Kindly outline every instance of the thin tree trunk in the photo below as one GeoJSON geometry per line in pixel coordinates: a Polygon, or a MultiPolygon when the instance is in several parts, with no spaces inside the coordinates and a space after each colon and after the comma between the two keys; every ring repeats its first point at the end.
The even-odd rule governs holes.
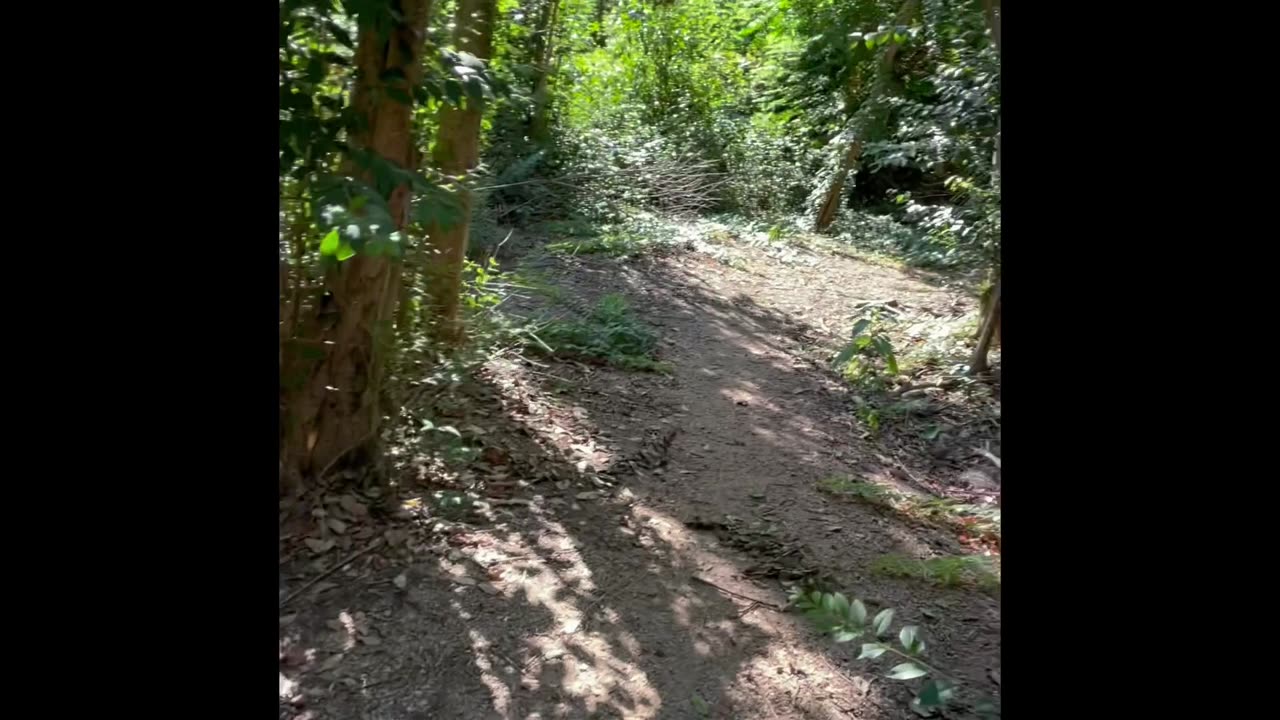
{"type": "Polygon", "coordinates": [[[552,73],[551,61],[554,54],[554,37],[560,0],[545,0],[544,10],[540,19],[539,38],[535,60],[536,73],[533,91],[533,110],[530,127],[530,138],[539,146],[545,146],[549,138],[549,127],[548,118],[550,101],[549,92],[549,79],[552,73]]]}
{"type": "MultiPolygon", "coordinates": [[[[823,232],[833,223],[839,212],[846,181],[850,174],[856,172],[865,140],[873,130],[887,121],[889,108],[882,100],[895,88],[894,65],[899,48],[898,42],[891,42],[886,48],[877,68],[876,79],[864,104],[862,118],[855,129],[848,148],[824,195],[824,199],[815,216],[814,232],[823,232]],[[869,108],[865,103],[874,103],[869,108]]],[[[894,26],[907,24],[919,5],[919,0],[905,0],[894,19],[894,26]]]]}
{"type": "Polygon", "coordinates": [[[989,369],[988,360],[988,354],[993,339],[996,335],[999,324],[1001,301],[1001,288],[1000,281],[998,278],[991,294],[990,300],[982,322],[982,326],[977,343],[969,362],[969,373],[974,375],[983,374],[989,369]]]}
{"type": "MultiPolygon", "coordinates": [[[[393,346],[392,320],[400,276],[400,265],[387,258],[359,254],[337,265],[324,279],[325,294],[303,321],[286,349],[281,381],[287,415],[282,464],[286,477],[281,480],[293,484],[317,478],[340,462],[365,460],[377,446],[380,416],[379,391],[387,356],[393,346]]],[[[355,57],[358,79],[350,101],[363,119],[361,130],[352,136],[353,145],[369,149],[398,166],[410,168],[414,165],[411,107],[390,97],[380,85],[393,69],[404,77],[386,82],[406,93],[421,77],[420,51],[431,0],[390,0],[401,18],[386,35],[367,27],[360,30],[355,57]]],[[[398,229],[405,227],[410,193],[405,185],[392,191],[387,201],[398,229]]]]}
{"type": "MultiPolygon", "coordinates": [[[[426,310],[430,319],[430,331],[435,339],[447,345],[456,345],[462,341],[463,329],[459,315],[461,276],[469,232],[472,198],[469,188],[464,185],[458,190],[459,219],[447,228],[433,222],[428,228],[425,275],[429,305],[426,310]]],[[[433,154],[434,165],[447,176],[462,177],[478,164],[479,134],[482,110],[468,98],[464,107],[444,106],[439,113],[438,132],[433,154]]],[[[491,39],[496,0],[459,0],[455,22],[455,43],[458,48],[486,61],[491,55],[491,39]]]]}
{"type": "Polygon", "coordinates": [[[595,19],[596,29],[592,37],[597,48],[604,48],[606,44],[606,35],[604,29],[604,25],[607,8],[607,0],[595,0],[595,19]]]}
{"type": "MultiPolygon", "coordinates": [[[[988,356],[993,339],[998,344],[1002,344],[1000,278],[1000,268],[996,266],[996,282],[989,296],[983,306],[983,315],[976,346],[969,362],[971,375],[984,373],[989,369],[988,356]]],[[[984,12],[993,42],[999,58],[1000,52],[1000,0],[983,0],[984,12]]],[[[994,157],[995,181],[999,183],[1001,155],[1001,123],[998,117],[994,157]]]]}

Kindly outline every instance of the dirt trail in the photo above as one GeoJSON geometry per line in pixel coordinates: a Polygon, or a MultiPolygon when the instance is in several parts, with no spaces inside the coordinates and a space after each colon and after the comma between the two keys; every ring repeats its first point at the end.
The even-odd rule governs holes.
{"type": "MultiPolygon", "coordinates": [[[[885,455],[851,420],[846,391],[811,358],[848,329],[854,302],[890,298],[928,313],[951,314],[971,301],[891,268],[830,256],[820,269],[778,263],[744,246],[745,269],[732,269],[694,252],[620,262],[605,258],[542,259],[538,270],[566,294],[588,304],[606,293],[622,293],[663,338],[662,358],[674,367],[670,377],[571,364],[497,361],[475,394],[478,408],[460,422],[492,423],[484,442],[499,466],[489,485],[524,480],[491,500],[491,521],[462,525],[415,518],[394,552],[380,552],[335,575],[334,586],[292,604],[282,622],[282,690],[281,717],[346,718],[909,718],[907,684],[883,680],[883,669],[853,660],[858,645],[834,645],[792,614],[780,613],[788,580],[816,576],[878,607],[895,607],[899,621],[920,625],[937,663],[982,691],[998,694],[999,601],[977,590],[936,588],[912,579],[881,578],[868,570],[875,557],[892,552],[924,557],[958,550],[952,537],[884,512],[819,493],[818,482],[831,476],[885,475],[914,462],[885,455]]],[[[301,577],[315,575],[297,562],[284,565],[301,577]]]]}

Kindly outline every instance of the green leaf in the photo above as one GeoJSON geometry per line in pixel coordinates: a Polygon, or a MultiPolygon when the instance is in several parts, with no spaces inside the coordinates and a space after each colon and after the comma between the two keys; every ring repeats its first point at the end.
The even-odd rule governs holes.
{"type": "Polygon", "coordinates": [[[873,620],[873,624],[875,631],[876,637],[885,637],[888,633],[893,617],[895,611],[891,608],[885,608],[878,613],[873,620]]]}
{"type": "Polygon", "coordinates": [[[899,44],[903,44],[907,41],[907,36],[901,33],[895,32],[893,36],[894,41],[899,44]]]}
{"type": "Polygon", "coordinates": [[[940,695],[939,688],[936,680],[930,679],[922,688],[917,697],[917,701],[924,707],[935,707],[941,705],[942,701],[940,695]]]}
{"type": "Polygon", "coordinates": [[[921,434],[922,439],[929,440],[933,440],[937,438],[941,431],[940,426],[933,424],[927,427],[921,434]]]}
{"type": "Polygon", "coordinates": [[[386,87],[385,90],[386,94],[394,100],[405,105],[412,105],[412,100],[409,94],[402,89],[397,87],[386,87]]]}
{"type": "Polygon", "coordinates": [[[344,261],[356,255],[356,251],[352,247],[350,243],[343,241],[340,244],[336,252],[336,256],[339,261],[344,261]]]}
{"type": "Polygon", "coordinates": [[[922,688],[916,699],[921,706],[928,708],[940,707],[946,704],[954,695],[954,685],[946,680],[931,678],[922,688]]]}
{"type": "Polygon", "coordinates": [[[322,240],[320,246],[320,253],[323,255],[333,255],[338,251],[340,242],[338,230],[334,227],[322,240]]]}
{"type": "Polygon", "coordinates": [[[914,662],[907,662],[896,666],[891,669],[888,676],[891,679],[905,680],[925,676],[929,672],[914,662]]]}
{"type": "Polygon", "coordinates": [[[700,715],[705,717],[709,715],[710,712],[710,708],[708,704],[700,695],[695,692],[691,697],[690,702],[695,711],[700,715]]]}
{"type": "Polygon", "coordinates": [[[887,44],[891,38],[890,33],[886,32],[884,33],[878,34],[877,40],[877,44],[882,46],[887,44]]]}
{"type": "Polygon", "coordinates": [[[832,367],[838,370],[848,363],[855,353],[857,349],[852,343],[847,346],[836,356],[832,362],[832,367]]]}
{"type": "Polygon", "coordinates": [[[444,92],[450,104],[458,106],[463,96],[463,89],[460,83],[455,78],[447,78],[443,83],[444,92]]]}
{"type": "Polygon", "coordinates": [[[874,49],[875,45],[875,40],[876,34],[872,33],[866,36],[865,41],[865,45],[868,50],[874,49]]]}
{"type": "Polygon", "coordinates": [[[917,626],[905,626],[900,630],[899,639],[903,647],[909,655],[916,655],[923,651],[925,646],[924,642],[918,637],[918,630],[917,626]]]}
{"type": "Polygon", "coordinates": [[[854,599],[850,605],[848,615],[853,624],[861,628],[865,625],[867,614],[867,610],[864,603],[860,600],[854,599]]]}
{"type": "Polygon", "coordinates": [[[833,637],[836,643],[843,643],[851,641],[861,636],[862,632],[857,632],[845,630],[836,632],[833,637]]]}
{"type": "Polygon", "coordinates": [[[850,602],[846,596],[838,592],[833,595],[833,610],[838,614],[842,615],[847,615],[850,607],[850,602]]]}
{"type": "Polygon", "coordinates": [[[877,658],[886,652],[886,648],[879,643],[864,643],[861,648],[861,652],[857,659],[873,659],[877,658]]]}
{"type": "Polygon", "coordinates": [[[851,338],[856,339],[871,323],[871,319],[863,318],[856,322],[852,328],[851,333],[851,338]]]}

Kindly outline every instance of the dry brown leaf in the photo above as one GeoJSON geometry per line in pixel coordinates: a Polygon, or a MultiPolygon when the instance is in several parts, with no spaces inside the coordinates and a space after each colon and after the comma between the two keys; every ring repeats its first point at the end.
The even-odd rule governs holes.
{"type": "Polygon", "coordinates": [[[371,633],[361,636],[361,642],[370,646],[378,646],[382,644],[382,640],[376,635],[371,633]]]}
{"type": "Polygon", "coordinates": [[[406,589],[407,585],[407,573],[402,572],[393,579],[393,584],[398,588],[402,590],[406,589]]]}
{"type": "Polygon", "coordinates": [[[304,541],[305,545],[314,553],[318,555],[327,552],[336,544],[332,539],[324,540],[313,538],[306,538],[304,541]]]}
{"type": "Polygon", "coordinates": [[[347,529],[347,524],[336,517],[332,517],[327,520],[328,527],[334,532],[340,534],[344,534],[347,529]]]}
{"type": "Polygon", "coordinates": [[[320,671],[325,672],[336,669],[343,659],[345,655],[342,653],[338,653],[331,656],[320,666],[320,671]]]}
{"type": "Polygon", "coordinates": [[[454,583],[462,585],[471,586],[477,585],[477,580],[468,576],[456,576],[451,578],[454,583]]]}
{"type": "Polygon", "coordinates": [[[368,514],[367,507],[357,498],[353,495],[345,495],[339,498],[339,505],[349,514],[356,517],[362,517],[368,514]]]}
{"type": "Polygon", "coordinates": [[[279,626],[286,626],[291,624],[295,621],[297,617],[297,613],[291,613],[279,617],[279,626]]]}
{"type": "Polygon", "coordinates": [[[340,619],[330,619],[325,622],[326,626],[335,631],[341,632],[345,632],[346,628],[345,624],[340,619]]]}
{"type": "Polygon", "coordinates": [[[390,547],[394,547],[407,541],[409,534],[407,531],[395,529],[390,529],[384,532],[384,538],[390,547]]]}

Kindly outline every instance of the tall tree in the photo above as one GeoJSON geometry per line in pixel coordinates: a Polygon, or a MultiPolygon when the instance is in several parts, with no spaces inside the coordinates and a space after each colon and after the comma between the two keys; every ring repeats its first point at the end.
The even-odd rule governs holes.
{"type": "MultiPolygon", "coordinates": [[[[895,30],[891,27],[887,32],[890,37],[878,63],[874,81],[866,99],[859,103],[855,102],[855,92],[847,92],[846,116],[853,120],[850,136],[845,139],[848,145],[835,173],[831,178],[815,216],[814,227],[815,232],[823,232],[834,222],[840,207],[847,177],[856,170],[865,144],[872,133],[883,128],[888,118],[889,111],[888,98],[895,88],[894,65],[901,44],[893,37],[895,30]]],[[[893,21],[895,28],[907,24],[919,6],[919,0],[905,0],[893,21]]],[[[883,36],[877,33],[870,42],[874,42],[883,36]]],[[[851,75],[852,82],[856,75],[851,75]]]]}
{"type": "Polygon", "coordinates": [[[549,82],[552,72],[552,61],[554,54],[554,43],[560,0],[543,0],[534,38],[534,60],[533,107],[530,125],[530,137],[537,146],[545,146],[550,139],[548,118],[550,101],[549,82]]]}
{"type": "MultiPolygon", "coordinates": [[[[976,345],[969,361],[970,374],[984,374],[988,369],[988,355],[993,340],[1000,342],[1001,312],[1001,278],[999,263],[994,270],[995,281],[989,293],[984,299],[981,324],[976,345]]],[[[1000,51],[1000,0],[983,0],[984,11],[992,41],[999,57],[1000,51]]],[[[1000,178],[1000,124],[997,120],[993,181],[998,193],[1000,178]]]]}
{"type": "MultiPolygon", "coordinates": [[[[470,227],[470,217],[473,200],[471,192],[463,183],[457,196],[460,219],[448,226],[432,221],[427,227],[425,278],[427,282],[428,322],[432,337],[447,345],[456,345],[463,339],[463,328],[459,315],[461,279],[470,227]]],[[[476,167],[479,160],[479,136],[482,114],[477,95],[468,95],[463,106],[446,105],[439,111],[437,136],[431,156],[438,171],[459,181],[476,167]]],[[[473,75],[481,61],[490,58],[496,0],[458,0],[455,21],[455,45],[464,62],[459,67],[468,70],[464,75],[473,75]]]]}
{"type": "MultiPolygon", "coordinates": [[[[357,461],[377,444],[381,410],[379,406],[380,386],[390,347],[390,326],[398,293],[399,265],[385,254],[359,252],[331,265],[323,280],[323,295],[293,331],[298,335],[282,345],[282,390],[285,411],[282,444],[282,483],[290,485],[318,476],[344,458],[357,461]]],[[[386,209],[394,228],[404,228],[408,220],[410,193],[407,181],[387,187],[373,178],[376,172],[369,163],[380,163],[402,171],[416,168],[411,116],[413,88],[421,79],[420,53],[431,0],[386,0],[385,4],[373,3],[358,18],[358,35],[354,59],[356,75],[349,102],[354,121],[347,140],[352,152],[346,163],[348,172],[384,187],[386,209]]]]}

